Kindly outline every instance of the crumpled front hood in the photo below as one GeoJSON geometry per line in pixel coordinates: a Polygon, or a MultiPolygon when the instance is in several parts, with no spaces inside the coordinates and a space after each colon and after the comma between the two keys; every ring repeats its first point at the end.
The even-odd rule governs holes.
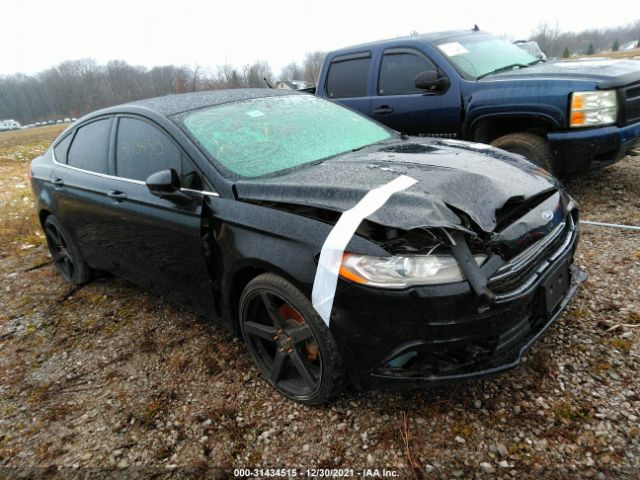
{"type": "Polygon", "coordinates": [[[590,80],[596,82],[600,88],[610,88],[617,87],[640,81],[640,60],[622,60],[598,58],[589,58],[569,61],[553,61],[539,64],[529,67],[485,77],[486,81],[510,78],[518,79],[527,78],[541,78],[590,80]]]}
{"type": "Polygon", "coordinates": [[[239,200],[274,202],[315,207],[341,212],[351,209],[369,190],[384,185],[400,175],[406,175],[417,180],[415,185],[391,197],[386,204],[367,219],[382,225],[407,230],[424,227],[445,227],[464,230],[461,219],[456,213],[456,209],[465,213],[485,232],[492,232],[496,226],[496,212],[508,202],[525,201],[544,192],[559,188],[556,180],[547,173],[519,157],[485,145],[439,139],[413,138],[409,140],[396,140],[372,146],[328,160],[316,165],[303,167],[291,173],[275,178],[238,181],[235,186],[239,200]]]}

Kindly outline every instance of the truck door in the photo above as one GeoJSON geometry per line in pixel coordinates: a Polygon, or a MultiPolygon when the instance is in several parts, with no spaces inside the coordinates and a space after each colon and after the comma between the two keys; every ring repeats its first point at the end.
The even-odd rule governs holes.
{"type": "Polygon", "coordinates": [[[370,100],[368,89],[370,75],[372,55],[370,51],[366,51],[358,53],[338,56],[333,58],[329,66],[325,85],[326,91],[324,94],[328,98],[362,113],[369,116],[370,100]]]}
{"type": "Polygon", "coordinates": [[[455,137],[459,134],[461,121],[460,110],[461,106],[460,93],[456,82],[449,81],[446,87],[430,91],[421,90],[415,87],[415,79],[418,74],[425,71],[435,71],[441,76],[445,76],[438,68],[424,53],[412,48],[390,48],[385,50],[380,62],[376,84],[376,96],[370,98],[370,117],[396,130],[411,134],[435,134],[455,137]]]}

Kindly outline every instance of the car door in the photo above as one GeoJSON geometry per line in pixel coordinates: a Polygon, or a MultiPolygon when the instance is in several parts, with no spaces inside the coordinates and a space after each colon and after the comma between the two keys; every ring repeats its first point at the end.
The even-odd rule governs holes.
{"type": "Polygon", "coordinates": [[[435,71],[441,76],[443,75],[435,64],[422,52],[415,48],[387,48],[380,59],[377,78],[376,96],[372,98],[370,105],[370,116],[396,130],[411,134],[431,134],[456,136],[460,131],[460,93],[451,85],[441,89],[430,91],[421,90],[415,87],[415,79],[418,74],[425,71],[435,71]]]}
{"type": "Polygon", "coordinates": [[[213,307],[211,283],[203,246],[202,231],[203,198],[207,195],[216,195],[210,190],[204,191],[204,179],[183,150],[166,131],[151,121],[142,117],[121,115],[117,119],[117,133],[114,152],[115,167],[114,180],[107,195],[111,196],[114,215],[110,217],[110,227],[114,244],[117,248],[118,274],[135,282],[160,291],[192,305],[205,312],[211,312],[213,307]],[[192,198],[188,203],[179,204],[152,194],[143,181],[154,172],[175,169],[180,176],[184,191],[192,198]]]}
{"type": "Polygon", "coordinates": [[[52,175],[54,212],[70,233],[85,259],[92,267],[112,271],[115,267],[108,220],[111,215],[111,199],[107,196],[110,188],[109,146],[113,131],[113,116],[96,118],[71,132],[57,143],[53,153],[56,167],[52,175]]]}
{"type": "Polygon", "coordinates": [[[370,51],[365,51],[352,54],[337,56],[332,59],[328,69],[326,84],[326,96],[330,99],[360,112],[365,115],[369,115],[370,105],[369,90],[370,76],[370,72],[372,61],[372,56],[370,51]]]}

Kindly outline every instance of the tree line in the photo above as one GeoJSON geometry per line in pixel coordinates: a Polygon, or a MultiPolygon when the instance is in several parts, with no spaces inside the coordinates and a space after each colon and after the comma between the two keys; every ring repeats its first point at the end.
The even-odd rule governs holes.
{"type": "Polygon", "coordinates": [[[590,55],[602,52],[619,50],[620,46],[632,41],[640,42],[640,19],[630,24],[618,27],[601,29],[590,29],[579,32],[564,32],[560,31],[558,24],[541,23],[532,34],[531,40],[535,40],[548,57],[562,57],[567,58],[574,55],[590,55]]]}
{"type": "MultiPolygon", "coordinates": [[[[138,99],[169,94],[228,88],[259,87],[265,86],[263,78],[273,83],[274,77],[269,62],[262,60],[237,68],[231,65],[218,66],[213,72],[198,66],[178,66],[170,65],[148,68],[130,65],[123,61],[112,61],[100,66],[94,59],[81,59],[64,62],[34,75],[17,74],[0,76],[0,119],[13,118],[23,124],[68,117],[78,117],[93,110],[138,99]]],[[[547,23],[540,24],[531,36],[549,57],[567,57],[577,54],[592,54],[607,50],[617,49],[626,42],[635,40],[640,41],[640,19],[628,25],[614,28],[585,30],[581,32],[561,32],[558,26],[547,23]]],[[[302,63],[293,62],[285,66],[278,77],[284,80],[302,80],[315,84],[324,58],[324,52],[315,51],[307,53],[302,63]]]]}
{"type": "MultiPolygon", "coordinates": [[[[209,71],[199,66],[179,66],[169,65],[150,68],[131,65],[121,60],[111,61],[102,66],[92,59],[78,59],[64,62],[34,75],[18,74],[0,76],[0,119],[12,118],[24,124],[68,117],[77,117],[94,110],[139,99],[171,94],[230,88],[256,88],[265,86],[264,78],[273,84],[274,76],[268,61],[262,60],[237,68],[228,64],[216,67],[215,71],[209,71]]],[[[306,54],[302,64],[293,62],[283,68],[279,78],[290,80],[302,80],[315,83],[324,57],[324,52],[314,51],[306,54]]]]}

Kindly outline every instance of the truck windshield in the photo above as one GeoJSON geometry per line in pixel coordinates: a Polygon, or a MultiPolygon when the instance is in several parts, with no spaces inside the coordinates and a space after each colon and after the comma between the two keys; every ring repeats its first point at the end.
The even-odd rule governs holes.
{"type": "Polygon", "coordinates": [[[392,131],[348,109],[331,102],[309,95],[293,95],[261,98],[232,103],[206,108],[189,113],[183,119],[183,124],[194,139],[202,146],[224,173],[234,178],[267,176],[295,167],[316,162],[391,138],[392,131]]]}
{"type": "Polygon", "coordinates": [[[522,68],[538,62],[537,58],[513,44],[487,34],[471,34],[452,38],[448,38],[437,44],[437,48],[447,57],[452,64],[469,77],[478,78],[512,68],[522,68]]]}

